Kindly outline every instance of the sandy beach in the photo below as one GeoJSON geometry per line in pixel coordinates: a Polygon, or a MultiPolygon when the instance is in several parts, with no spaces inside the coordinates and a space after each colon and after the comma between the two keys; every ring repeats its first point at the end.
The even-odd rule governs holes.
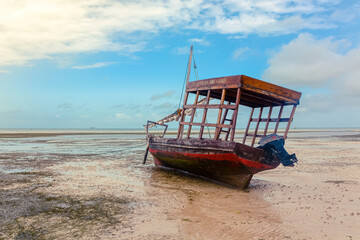
{"type": "Polygon", "coordinates": [[[256,174],[247,190],[243,191],[226,187],[192,177],[176,171],[155,168],[151,156],[145,165],[142,165],[146,137],[138,133],[132,134],[98,132],[92,135],[90,131],[85,134],[70,131],[65,133],[41,132],[0,132],[0,239],[360,239],[360,130],[296,130],[291,133],[285,147],[289,153],[295,152],[300,162],[293,168],[278,167],[274,170],[266,171],[256,174]]]}

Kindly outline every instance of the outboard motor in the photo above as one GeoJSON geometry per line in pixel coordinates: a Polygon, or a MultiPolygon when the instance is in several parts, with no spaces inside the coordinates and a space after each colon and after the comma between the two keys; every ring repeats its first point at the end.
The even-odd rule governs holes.
{"type": "Polygon", "coordinates": [[[297,161],[296,155],[294,154],[289,155],[287,151],[283,148],[285,143],[284,138],[279,136],[276,134],[271,134],[264,137],[259,141],[260,147],[261,148],[265,151],[276,155],[278,159],[280,159],[281,163],[285,166],[294,166],[294,165],[297,161]]]}

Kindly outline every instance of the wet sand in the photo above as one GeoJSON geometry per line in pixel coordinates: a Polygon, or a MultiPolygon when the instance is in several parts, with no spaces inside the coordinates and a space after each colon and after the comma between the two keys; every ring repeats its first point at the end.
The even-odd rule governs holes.
{"type": "Polygon", "coordinates": [[[191,177],[179,172],[154,168],[151,156],[146,165],[142,165],[145,143],[144,137],[140,135],[107,134],[89,135],[63,135],[35,137],[29,134],[24,138],[0,138],[0,238],[9,239],[148,239],[360,239],[360,144],[359,131],[342,132],[338,131],[312,134],[308,132],[290,136],[286,144],[286,149],[297,154],[299,162],[293,169],[280,166],[276,169],[256,174],[247,190],[243,191],[229,188],[191,177]]]}

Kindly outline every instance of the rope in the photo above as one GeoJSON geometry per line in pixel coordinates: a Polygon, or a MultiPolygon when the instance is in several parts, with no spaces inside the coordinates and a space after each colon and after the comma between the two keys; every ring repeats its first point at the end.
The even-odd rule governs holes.
{"type": "Polygon", "coordinates": [[[197,81],[198,79],[199,81],[199,75],[196,63],[195,59],[195,55],[193,52],[193,56],[194,68],[194,73],[197,81]]]}

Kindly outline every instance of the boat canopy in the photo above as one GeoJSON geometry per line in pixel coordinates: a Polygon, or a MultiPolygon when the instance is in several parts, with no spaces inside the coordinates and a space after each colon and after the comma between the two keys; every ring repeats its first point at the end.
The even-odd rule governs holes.
{"type": "Polygon", "coordinates": [[[186,89],[187,92],[192,93],[199,91],[199,95],[206,96],[209,89],[211,90],[210,97],[216,99],[221,99],[223,89],[226,89],[226,93],[225,100],[234,103],[236,102],[237,89],[240,88],[241,93],[240,104],[250,107],[265,107],[287,105],[298,105],[302,93],[292,90],[273,84],[269,83],[244,75],[236,75],[234,76],[222,77],[188,82],[186,89]]]}
{"type": "Polygon", "coordinates": [[[253,146],[257,137],[263,137],[267,135],[270,122],[275,123],[274,130],[270,133],[277,133],[280,122],[287,122],[283,137],[286,139],[288,131],[294,115],[296,107],[299,103],[301,93],[293,90],[269,83],[244,75],[236,75],[234,76],[221,77],[187,82],[185,92],[183,110],[180,120],[177,138],[182,139],[184,135],[188,139],[193,135],[192,128],[194,126],[200,127],[198,137],[199,139],[203,139],[204,127],[210,128],[214,128],[215,132],[213,139],[216,140],[234,141],[239,105],[243,105],[252,108],[249,120],[243,138],[243,144],[246,144],[248,137],[252,137],[250,145],[253,146]],[[209,109],[214,109],[218,110],[217,120],[214,122],[208,122],[207,115],[209,109]],[[288,118],[282,117],[284,107],[289,105],[293,107],[288,118]],[[202,117],[200,121],[194,121],[195,114],[198,109],[202,109],[202,117]],[[194,103],[188,103],[189,94],[196,94],[194,103]],[[221,101],[216,104],[210,104],[210,99],[216,99],[221,101]],[[261,122],[265,123],[263,130],[260,134],[259,127],[261,122]],[[184,134],[185,126],[187,126],[187,133],[184,134]],[[251,123],[255,123],[255,127],[250,127],[251,123]],[[254,117],[254,109],[258,116],[254,117]],[[199,99],[201,95],[206,97],[202,99],[199,99]],[[190,114],[184,114],[190,110],[190,114]],[[263,117],[264,112],[267,116],[263,117]]]}

